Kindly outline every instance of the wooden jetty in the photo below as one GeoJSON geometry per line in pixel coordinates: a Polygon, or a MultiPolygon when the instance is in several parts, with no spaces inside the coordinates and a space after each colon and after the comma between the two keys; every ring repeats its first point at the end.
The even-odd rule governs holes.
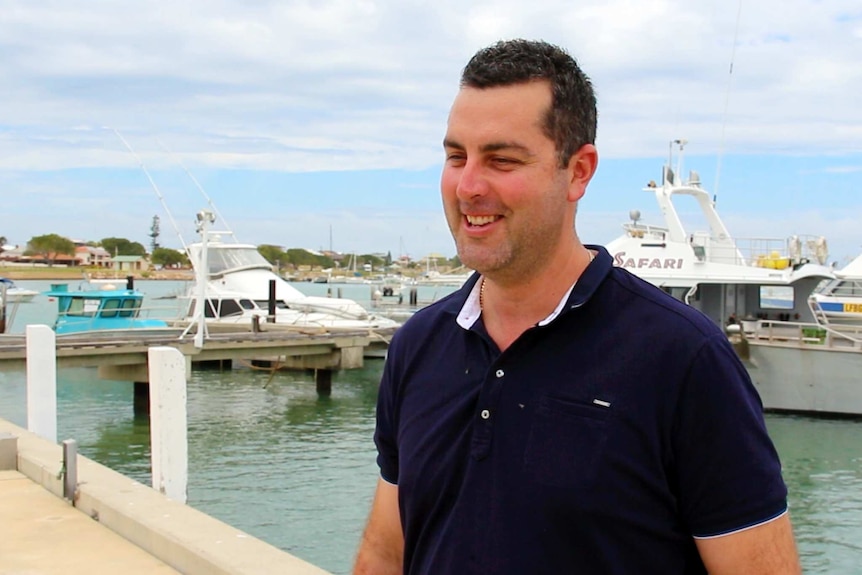
{"type": "MultiPolygon", "coordinates": [[[[218,362],[229,365],[232,360],[241,360],[270,362],[273,368],[315,370],[318,393],[327,394],[331,391],[332,371],[362,367],[368,350],[388,344],[384,336],[363,331],[310,332],[306,330],[269,329],[265,331],[210,333],[201,347],[196,347],[190,334],[180,339],[181,330],[134,330],[113,334],[84,334],[56,337],[56,355],[57,367],[97,366],[100,378],[131,381],[143,383],[148,381],[147,354],[149,348],[159,346],[175,347],[186,357],[189,370],[193,364],[210,364],[218,362]]],[[[0,335],[0,370],[22,370],[26,368],[26,337],[22,335],[0,335]]]]}

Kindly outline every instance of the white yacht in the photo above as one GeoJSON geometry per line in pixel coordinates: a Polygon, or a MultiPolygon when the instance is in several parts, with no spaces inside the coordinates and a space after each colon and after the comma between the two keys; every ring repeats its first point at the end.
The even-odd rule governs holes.
{"type": "Polygon", "coordinates": [[[207,325],[251,326],[254,321],[262,325],[269,320],[279,326],[290,326],[307,330],[372,331],[379,333],[392,331],[400,325],[391,319],[372,314],[352,299],[306,296],[274,272],[271,266],[253,244],[227,243],[217,240],[191,244],[187,248],[193,262],[206,261],[207,277],[205,288],[202,292],[199,285],[193,285],[186,296],[189,302],[186,320],[197,318],[195,309],[202,293],[205,293],[204,317],[207,325]]]}
{"type": "Polygon", "coordinates": [[[643,190],[654,196],[664,220],[662,226],[641,223],[639,212],[633,211],[622,235],[608,244],[607,248],[617,266],[625,268],[702,312],[727,330],[768,410],[838,414],[862,414],[862,329],[838,329],[818,322],[818,315],[809,303],[809,297],[821,281],[835,279],[832,269],[826,265],[828,254],[826,240],[821,237],[792,236],[786,239],[735,240],[720,219],[710,195],[702,186],[698,174],[692,171],[686,180],[680,176],[684,139],[681,143],[677,170],[671,168],[671,161],[664,167],[661,184],[651,183],[643,190]],[[690,231],[685,229],[672,200],[681,196],[694,198],[709,228],[705,231],[690,231]]]}
{"type": "Polygon", "coordinates": [[[16,303],[26,303],[32,301],[39,292],[19,287],[11,280],[7,278],[0,277],[0,302],[3,302],[3,293],[5,293],[5,301],[7,304],[16,303]]]}
{"type": "Polygon", "coordinates": [[[818,319],[823,323],[841,326],[854,324],[862,326],[862,255],[858,255],[853,261],[843,268],[834,272],[836,279],[824,283],[811,297],[812,307],[818,315],[818,319]]]}

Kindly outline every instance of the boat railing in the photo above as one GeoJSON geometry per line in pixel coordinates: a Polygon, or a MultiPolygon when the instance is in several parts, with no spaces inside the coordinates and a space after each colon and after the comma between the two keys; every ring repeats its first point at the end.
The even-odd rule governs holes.
{"type": "Polygon", "coordinates": [[[633,238],[644,239],[650,241],[657,241],[662,242],[666,241],[668,233],[667,227],[652,226],[648,224],[634,223],[625,223],[623,227],[628,236],[633,238]]]}
{"type": "Polygon", "coordinates": [[[815,323],[809,323],[771,320],[758,320],[753,329],[744,330],[746,339],[788,345],[796,344],[801,347],[820,347],[833,349],[862,350],[862,325],[827,326],[815,323]]]}
{"type": "MultiPolygon", "coordinates": [[[[708,232],[696,232],[689,235],[689,243],[698,261],[703,262],[707,261],[759,267],[782,270],[804,262],[817,262],[824,264],[828,255],[823,237],[807,236],[793,236],[787,239],[775,238],[739,238],[730,240],[713,238],[708,232]]],[[[652,226],[638,222],[622,224],[627,236],[649,242],[665,243],[669,236],[669,230],[665,227],[652,226]]]]}
{"type": "Polygon", "coordinates": [[[825,263],[828,257],[826,241],[822,236],[798,235],[786,239],[774,238],[739,238],[735,240],[737,248],[744,258],[748,265],[773,269],[785,269],[801,263],[812,262],[825,263]]]}

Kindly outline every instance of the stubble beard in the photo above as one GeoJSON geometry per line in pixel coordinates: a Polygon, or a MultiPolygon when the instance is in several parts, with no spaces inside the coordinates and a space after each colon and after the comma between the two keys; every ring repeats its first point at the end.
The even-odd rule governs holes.
{"type": "Polygon", "coordinates": [[[486,242],[481,243],[471,239],[455,237],[456,246],[460,261],[463,265],[484,275],[508,268],[513,259],[511,247],[507,241],[504,245],[491,245],[486,242]]]}
{"type": "Polygon", "coordinates": [[[541,232],[531,230],[515,239],[508,236],[502,241],[491,243],[477,242],[468,238],[456,238],[456,246],[461,264],[486,276],[492,276],[500,280],[522,281],[527,277],[540,272],[548,263],[551,254],[562,239],[561,234],[551,229],[546,229],[541,232]]]}
{"type": "MultiPolygon", "coordinates": [[[[496,238],[471,239],[460,227],[464,216],[460,209],[447,215],[459,258],[463,265],[484,275],[491,276],[502,281],[522,281],[529,276],[540,273],[547,267],[555,252],[566,239],[558,215],[565,205],[559,196],[551,196],[546,198],[541,207],[533,215],[534,221],[526,225],[513,219],[502,222],[503,228],[496,238]]],[[[573,221],[570,225],[573,239],[574,237],[573,221]]]]}

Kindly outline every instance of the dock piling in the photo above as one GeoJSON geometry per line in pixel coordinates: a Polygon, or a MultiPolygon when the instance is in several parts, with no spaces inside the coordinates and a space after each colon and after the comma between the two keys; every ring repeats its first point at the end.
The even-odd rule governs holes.
{"type": "Polygon", "coordinates": [[[173,347],[162,346],[150,348],[148,352],[148,365],[150,376],[150,427],[152,458],[152,487],[170,498],[181,503],[186,503],[188,467],[186,362],[182,353],[173,347]]]}
{"type": "Polygon", "coordinates": [[[267,323],[276,323],[276,280],[273,279],[269,281],[268,290],[268,308],[267,323]]]}
{"type": "Polygon", "coordinates": [[[26,330],[26,371],[27,429],[57,444],[57,380],[56,335],[50,327],[43,325],[27,325],[26,330]]]}
{"type": "Polygon", "coordinates": [[[315,376],[316,388],[318,395],[330,397],[332,389],[332,370],[324,369],[315,369],[315,376]]]}
{"type": "Polygon", "coordinates": [[[7,321],[6,318],[7,296],[7,288],[6,283],[0,282],[0,334],[6,333],[6,325],[7,321]]]}
{"type": "Polygon", "coordinates": [[[150,412],[150,386],[148,381],[134,381],[133,413],[137,416],[149,416],[150,412]]]}

